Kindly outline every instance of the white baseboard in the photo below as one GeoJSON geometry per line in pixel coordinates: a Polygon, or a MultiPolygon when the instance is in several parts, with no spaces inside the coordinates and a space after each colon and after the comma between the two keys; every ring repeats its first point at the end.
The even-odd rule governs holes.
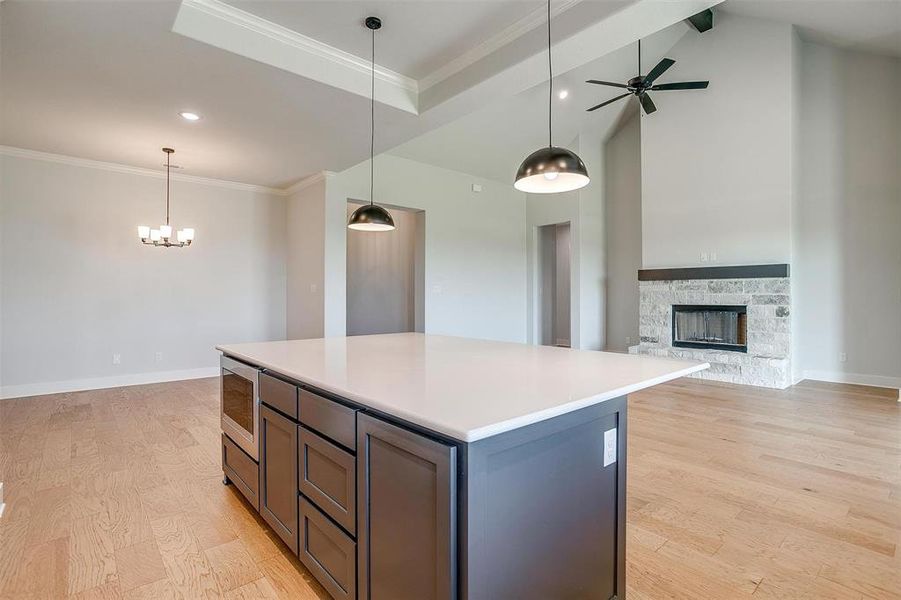
{"type": "Polygon", "coordinates": [[[14,398],[70,392],[147,384],[212,377],[218,376],[220,371],[219,367],[206,367],[202,368],[171,371],[151,372],[108,377],[82,379],[7,386],[0,387],[0,399],[14,398]]]}
{"type": "Polygon", "coordinates": [[[835,371],[805,370],[803,373],[803,379],[809,379],[828,382],[853,384],[877,387],[901,389],[901,377],[895,377],[850,373],[835,371]]]}

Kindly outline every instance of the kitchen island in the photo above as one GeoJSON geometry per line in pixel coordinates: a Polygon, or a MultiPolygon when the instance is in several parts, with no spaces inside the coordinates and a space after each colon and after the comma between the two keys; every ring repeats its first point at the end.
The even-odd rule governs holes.
{"type": "Polygon", "coordinates": [[[707,368],[706,363],[409,333],[218,346],[223,355],[223,404],[230,402],[229,363],[256,369],[255,402],[259,402],[254,454],[223,424],[223,467],[227,482],[234,483],[331,595],[340,599],[474,599],[625,598],[626,395],[707,368]]]}

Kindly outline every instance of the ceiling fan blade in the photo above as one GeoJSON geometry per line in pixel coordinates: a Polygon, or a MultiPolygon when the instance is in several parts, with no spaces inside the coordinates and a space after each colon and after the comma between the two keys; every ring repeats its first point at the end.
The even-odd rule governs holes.
{"type": "Polygon", "coordinates": [[[651,71],[645,78],[644,81],[645,85],[649,85],[673,65],[675,61],[668,58],[663,58],[651,71]]]}
{"type": "Polygon", "coordinates": [[[655,91],[676,90],[704,89],[708,87],[710,81],[696,81],[692,82],[684,82],[660,84],[652,86],[650,89],[655,91]]]}
{"type": "Polygon", "coordinates": [[[650,114],[656,111],[657,109],[654,103],[651,99],[646,93],[641,93],[639,97],[640,102],[646,114],[650,114]]]}
{"type": "Polygon", "coordinates": [[[596,80],[586,80],[587,83],[603,85],[621,88],[627,89],[628,87],[627,85],[618,83],[604,81],[596,80]]]}
{"type": "Polygon", "coordinates": [[[616,101],[631,95],[631,93],[626,93],[592,107],[586,110],[586,112],[590,112],[612,103],[616,101]]]}

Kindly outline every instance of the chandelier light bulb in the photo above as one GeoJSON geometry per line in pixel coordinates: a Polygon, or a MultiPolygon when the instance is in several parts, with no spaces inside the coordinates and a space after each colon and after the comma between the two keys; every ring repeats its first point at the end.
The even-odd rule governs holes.
{"type": "Polygon", "coordinates": [[[141,225],[142,226],[138,226],[138,232],[139,236],[142,240],[150,238],[150,227],[141,225]]]}
{"type": "Polygon", "coordinates": [[[186,241],[185,234],[183,230],[178,230],[176,233],[176,238],[179,243],[186,241]]]}
{"type": "Polygon", "coordinates": [[[161,240],[161,233],[160,231],[156,229],[152,229],[150,232],[150,240],[156,242],[161,240]]]}
{"type": "Polygon", "coordinates": [[[160,233],[162,238],[167,239],[171,238],[172,231],[172,227],[169,225],[160,225],[160,233]]]}
{"type": "Polygon", "coordinates": [[[195,232],[194,228],[185,228],[181,231],[183,231],[185,238],[187,242],[193,241],[195,236],[195,232]]]}

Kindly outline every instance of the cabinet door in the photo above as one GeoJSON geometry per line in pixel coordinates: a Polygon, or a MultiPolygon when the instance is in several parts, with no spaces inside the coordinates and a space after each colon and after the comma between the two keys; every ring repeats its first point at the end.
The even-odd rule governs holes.
{"type": "Polygon", "coordinates": [[[415,598],[419,600],[449,600],[456,597],[456,449],[360,412],[358,419],[358,587],[360,600],[395,600],[401,598],[415,598]]]}
{"type": "Polygon", "coordinates": [[[265,406],[260,406],[261,457],[260,468],[260,514],[288,546],[297,553],[297,524],[298,520],[297,503],[298,476],[297,459],[297,425],[289,419],[265,406]]]}

